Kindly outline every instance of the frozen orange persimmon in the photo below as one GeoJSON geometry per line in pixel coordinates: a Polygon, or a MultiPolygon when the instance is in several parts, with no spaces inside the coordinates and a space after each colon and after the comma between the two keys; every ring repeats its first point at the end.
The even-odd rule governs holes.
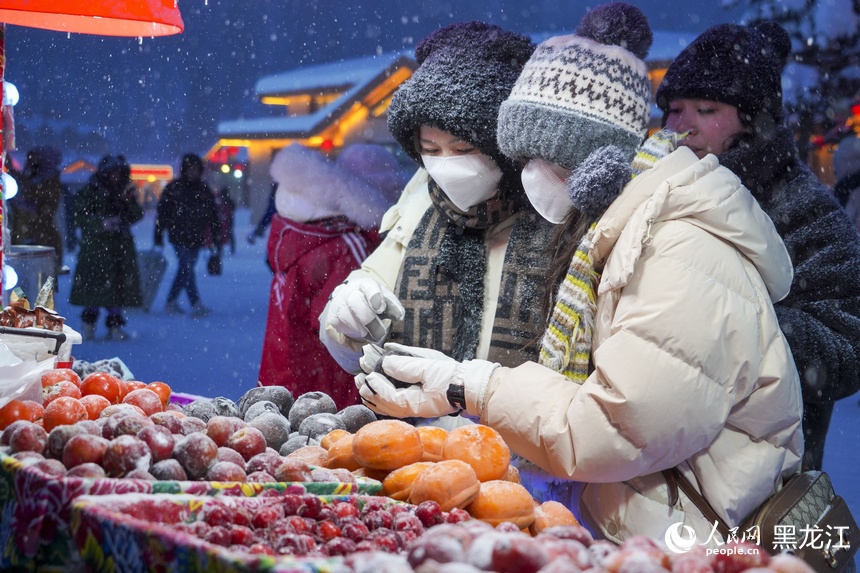
{"type": "Polygon", "coordinates": [[[535,518],[533,523],[529,526],[529,530],[532,535],[536,535],[545,529],[556,526],[578,525],[579,523],[575,516],[568,508],[558,501],[546,501],[535,508],[534,511],[535,518]]]}
{"type": "Polygon", "coordinates": [[[77,399],[69,397],[60,397],[50,403],[45,409],[43,420],[44,429],[49,432],[55,427],[62,425],[70,425],[82,420],[88,419],[88,413],[86,407],[77,399]]]}
{"type": "Polygon", "coordinates": [[[508,471],[510,460],[510,451],[499,433],[491,427],[478,424],[473,424],[456,428],[450,431],[443,445],[443,459],[449,460],[456,459],[463,461],[472,466],[480,481],[486,481],[502,479],[508,471]]]}
{"type": "Polygon", "coordinates": [[[85,406],[90,420],[96,420],[104,409],[111,405],[111,404],[106,397],[96,394],[92,394],[80,397],[80,402],[85,406]]]}
{"type": "Polygon", "coordinates": [[[486,522],[494,526],[504,522],[511,522],[521,529],[530,526],[535,519],[535,502],[532,496],[522,485],[502,480],[491,480],[481,483],[477,496],[465,509],[472,517],[486,522]]]}
{"type": "Polygon", "coordinates": [[[104,397],[112,404],[119,403],[123,383],[121,379],[105,372],[95,372],[85,377],[81,383],[81,394],[85,396],[93,394],[99,395],[104,397]]]}
{"type": "Polygon", "coordinates": [[[172,391],[169,385],[163,382],[159,381],[153,381],[146,385],[146,389],[151,390],[157,394],[161,400],[164,408],[166,407],[169,401],[172,391]]]}
{"type": "Polygon", "coordinates": [[[14,422],[20,420],[28,420],[28,412],[27,407],[21,400],[11,400],[0,409],[0,430],[2,430],[14,422]]]}
{"type": "Polygon", "coordinates": [[[442,451],[443,445],[449,433],[443,428],[432,426],[420,426],[416,428],[419,433],[423,448],[423,452],[421,461],[429,461],[434,462],[442,460],[442,451]]]}
{"type": "Polygon", "coordinates": [[[82,381],[79,375],[74,370],[67,368],[50,369],[42,374],[41,381],[42,387],[50,386],[60,381],[69,381],[80,387],[82,381]]]}
{"type": "Polygon", "coordinates": [[[382,482],[383,487],[382,492],[386,496],[399,501],[406,501],[410,496],[414,482],[421,473],[435,464],[432,462],[421,461],[411,464],[395,470],[388,474],[382,482]]]}
{"type": "Polygon", "coordinates": [[[352,444],[353,456],[363,467],[381,470],[393,470],[419,461],[423,453],[423,448],[419,434],[416,428],[400,420],[378,420],[364,426],[355,433],[352,444]]]}
{"type": "Polygon", "coordinates": [[[146,388],[140,388],[129,392],[122,400],[122,404],[130,404],[141,408],[147,416],[164,410],[164,406],[158,394],[151,390],[146,388]]]}
{"type": "Polygon", "coordinates": [[[425,501],[431,500],[437,502],[444,511],[449,511],[455,507],[464,508],[474,500],[478,493],[481,485],[474,471],[470,465],[460,460],[444,460],[440,462],[433,463],[416,477],[413,483],[408,502],[417,505],[425,501]]]}

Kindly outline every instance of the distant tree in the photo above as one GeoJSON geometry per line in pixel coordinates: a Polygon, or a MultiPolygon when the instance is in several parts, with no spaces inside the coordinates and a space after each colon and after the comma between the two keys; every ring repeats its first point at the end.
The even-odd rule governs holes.
{"type": "Polygon", "coordinates": [[[783,76],[784,100],[799,137],[798,144],[802,157],[807,157],[810,137],[815,132],[826,132],[844,118],[848,106],[856,96],[860,87],[860,0],[722,0],[725,8],[744,8],[743,23],[749,25],[765,20],[772,20],[781,24],[792,38],[792,54],[783,76]]]}

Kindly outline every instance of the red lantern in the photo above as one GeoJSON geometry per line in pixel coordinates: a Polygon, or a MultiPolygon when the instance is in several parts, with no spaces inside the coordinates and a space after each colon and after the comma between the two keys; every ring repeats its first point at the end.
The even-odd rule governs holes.
{"type": "Polygon", "coordinates": [[[58,31],[115,36],[141,37],[170,35],[183,32],[184,25],[175,0],[130,0],[126,1],[108,0],[0,0],[0,22],[17,25],[58,31]]]}

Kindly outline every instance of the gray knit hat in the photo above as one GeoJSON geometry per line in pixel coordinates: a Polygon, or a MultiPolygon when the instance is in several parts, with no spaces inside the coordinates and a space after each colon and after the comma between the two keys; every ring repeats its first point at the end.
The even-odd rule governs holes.
{"type": "Polygon", "coordinates": [[[498,123],[498,140],[501,151],[513,159],[540,158],[574,171],[580,168],[580,176],[590,176],[590,186],[597,180],[605,182],[600,188],[576,186],[582,177],[568,179],[568,189],[575,206],[581,211],[593,215],[601,213],[617,195],[630,173],[629,165],[646,134],[650,115],[651,87],[644,61],[653,38],[647,19],[637,7],[621,2],[600,5],[584,16],[574,35],[554,37],[540,44],[525,66],[509,97],[501,106],[498,123]]]}
{"type": "Polygon", "coordinates": [[[496,139],[496,129],[499,106],[506,98],[534,48],[530,39],[524,35],[505,31],[497,26],[481,22],[452,23],[434,32],[420,42],[416,49],[416,56],[419,66],[408,80],[401,85],[393,97],[387,113],[388,128],[406,153],[420,163],[420,155],[416,149],[416,134],[421,125],[430,125],[464,139],[495,160],[504,171],[513,172],[515,165],[499,151],[496,139]]]}

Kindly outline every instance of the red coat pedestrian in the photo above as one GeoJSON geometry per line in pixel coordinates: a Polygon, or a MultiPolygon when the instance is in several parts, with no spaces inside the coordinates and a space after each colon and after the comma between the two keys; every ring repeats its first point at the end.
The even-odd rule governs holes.
{"type": "MultiPolygon", "coordinates": [[[[365,144],[344,154],[348,157],[360,157],[365,173],[340,162],[336,164],[315,151],[294,144],[280,151],[273,161],[271,173],[278,186],[275,198],[277,213],[273,218],[268,241],[268,261],[274,273],[270,294],[268,315],[259,378],[260,385],[278,385],[286,387],[297,397],[305,392],[320,391],[332,397],[339,409],[361,402],[351,374],[341,369],[320,341],[318,317],[327,303],[330,294],[379,244],[378,223],[385,210],[395,199],[390,185],[380,185],[378,175],[372,178],[372,166],[392,163],[373,161],[372,156],[393,159],[390,154],[371,150],[365,144]]],[[[397,173],[394,181],[402,182],[405,178],[397,173]]]]}

